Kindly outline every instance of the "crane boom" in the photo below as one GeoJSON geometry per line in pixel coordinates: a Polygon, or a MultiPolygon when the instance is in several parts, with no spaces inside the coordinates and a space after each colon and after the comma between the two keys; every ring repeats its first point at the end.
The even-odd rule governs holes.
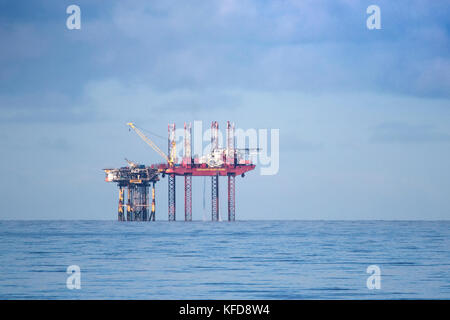
{"type": "Polygon", "coordinates": [[[127,125],[135,131],[140,137],[145,142],[154,150],[161,156],[170,164],[171,162],[165,153],[151,140],[140,130],[132,123],[127,123],[127,125]]]}

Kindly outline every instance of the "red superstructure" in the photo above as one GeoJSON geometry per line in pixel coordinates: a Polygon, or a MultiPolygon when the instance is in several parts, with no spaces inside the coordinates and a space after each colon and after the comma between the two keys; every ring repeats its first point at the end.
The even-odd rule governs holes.
{"type": "Polygon", "coordinates": [[[255,165],[250,163],[247,159],[244,164],[231,165],[225,164],[220,167],[210,167],[206,164],[194,164],[187,166],[181,164],[177,164],[170,166],[167,164],[153,164],[149,167],[154,168],[165,174],[174,174],[178,176],[190,175],[193,176],[217,176],[215,175],[223,176],[234,175],[236,176],[243,175],[247,172],[255,169],[255,165]]]}

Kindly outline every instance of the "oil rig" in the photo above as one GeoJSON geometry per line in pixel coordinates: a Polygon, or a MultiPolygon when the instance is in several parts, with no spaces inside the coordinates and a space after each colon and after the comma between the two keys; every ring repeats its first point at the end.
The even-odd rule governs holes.
{"type": "Polygon", "coordinates": [[[217,120],[211,123],[211,148],[209,154],[196,157],[193,157],[191,152],[192,132],[191,123],[184,123],[184,153],[180,164],[176,156],[175,124],[168,124],[168,150],[167,155],[140,129],[132,123],[126,123],[134,131],[154,150],[164,159],[165,163],[152,164],[148,166],[138,164],[126,159],[128,166],[114,169],[103,169],[106,174],[105,181],[117,183],[119,190],[118,221],[125,221],[125,194],[127,195],[126,214],[126,221],[155,221],[155,184],[159,179],[159,175],[168,176],[168,221],[176,221],[176,176],[184,176],[184,221],[192,221],[192,177],[205,176],[211,177],[211,221],[219,221],[219,176],[226,176],[228,180],[228,221],[235,221],[235,178],[239,176],[244,177],[246,172],[254,170],[255,166],[250,160],[245,159],[245,155],[250,153],[259,152],[259,148],[236,148],[235,125],[227,120],[226,143],[226,148],[219,147],[219,128],[217,120]],[[149,189],[151,185],[152,194],[151,210],[149,215],[149,189]]]}

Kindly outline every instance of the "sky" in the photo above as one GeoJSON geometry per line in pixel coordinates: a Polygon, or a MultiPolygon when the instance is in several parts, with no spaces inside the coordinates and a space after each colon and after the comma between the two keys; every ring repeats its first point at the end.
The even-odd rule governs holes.
{"type": "MultiPolygon", "coordinates": [[[[174,121],[180,129],[185,121],[202,121],[205,128],[216,119],[222,131],[228,119],[243,129],[280,129],[280,163],[277,175],[261,175],[259,168],[236,180],[236,216],[238,220],[267,219],[321,219],[325,220],[394,219],[450,220],[450,1],[439,1],[273,0],[143,1],[0,1],[0,175],[1,219],[116,219],[118,190],[115,185],[105,182],[103,168],[124,166],[124,157],[145,164],[161,162],[161,158],[125,125],[130,121],[162,136],[167,135],[167,124],[174,121]],[[66,8],[74,3],[81,8],[81,30],[68,30],[66,8]],[[381,14],[381,29],[368,30],[366,7],[378,4],[381,14]]],[[[193,178],[193,219],[203,219],[203,178],[193,178]]],[[[166,178],[157,183],[157,219],[167,220],[167,182],[166,178]]],[[[177,178],[177,220],[183,217],[183,180],[177,178]]],[[[226,178],[220,182],[221,216],[226,217],[226,178]]],[[[156,138],[155,142],[165,151],[167,142],[156,138]]],[[[211,216],[207,190],[207,218],[211,216]]]]}

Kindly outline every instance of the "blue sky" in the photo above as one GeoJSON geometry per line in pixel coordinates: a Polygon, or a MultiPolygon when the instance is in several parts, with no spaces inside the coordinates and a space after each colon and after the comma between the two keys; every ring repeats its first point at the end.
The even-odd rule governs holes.
{"type": "MultiPolygon", "coordinates": [[[[122,166],[124,157],[145,163],[160,162],[159,156],[127,129],[125,122],[133,121],[148,130],[166,135],[168,122],[176,122],[180,128],[184,121],[203,120],[206,127],[213,120],[218,120],[223,130],[226,120],[233,120],[239,128],[280,128],[280,170],[276,176],[260,176],[258,170],[237,181],[237,219],[450,219],[450,30],[448,1],[224,1],[0,1],[0,144],[3,150],[0,158],[2,219],[116,219],[117,193],[115,186],[105,183],[102,168],[122,166]],[[81,7],[81,30],[67,30],[66,7],[75,3],[81,7]],[[381,8],[382,30],[368,30],[366,8],[375,3],[381,8]]],[[[157,185],[157,218],[167,219],[167,182],[166,178],[157,185]]],[[[202,219],[202,178],[194,179],[194,219],[202,219]]],[[[178,218],[183,215],[181,178],[178,184],[178,218]]],[[[225,183],[221,183],[223,215],[225,211],[225,183]]],[[[155,140],[164,150],[166,142],[155,140]]]]}

